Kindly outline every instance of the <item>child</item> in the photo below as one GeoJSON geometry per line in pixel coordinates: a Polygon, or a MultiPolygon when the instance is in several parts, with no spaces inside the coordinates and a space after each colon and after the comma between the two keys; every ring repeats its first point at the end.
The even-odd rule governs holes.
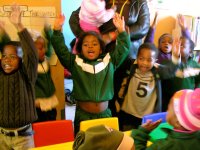
{"type": "MultiPolygon", "coordinates": [[[[106,4],[105,0],[82,0],[82,1],[79,14],[79,23],[82,30],[86,32],[87,31],[94,31],[99,33],[99,31],[98,27],[99,27],[104,23],[110,20],[114,15],[116,10],[116,6],[112,6],[112,8],[110,9],[106,9],[106,4]]],[[[77,54],[76,45],[75,43],[75,45],[72,50],[72,53],[77,54]]],[[[78,42],[78,39],[76,39],[76,43],[78,42]]]]}
{"type": "Polygon", "coordinates": [[[82,0],[81,7],[79,14],[80,21],[79,19],[80,27],[85,31],[95,31],[99,33],[99,31],[98,27],[99,27],[104,23],[110,20],[114,15],[116,10],[116,6],[114,4],[110,9],[106,9],[106,4],[105,0],[82,0]]]}
{"type": "Polygon", "coordinates": [[[129,36],[125,31],[124,18],[119,16],[119,14],[116,14],[113,19],[113,22],[118,30],[119,34],[117,41],[116,49],[111,53],[104,53],[105,45],[101,38],[99,34],[95,32],[87,32],[80,37],[77,45],[77,49],[80,54],[76,55],[70,53],[64,43],[64,39],[63,35],[60,31],[64,22],[65,17],[61,15],[61,16],[55,20],[54,27],[54,33],[52,37],[52,44],[59,59],[63,66],[68,68],[72,74],[73,84],[73,96],[77,103],[76,111],[75,116],[75,132],[79,131],[79,123],[84,120],[94,119],[99,118],[112,117],[111,112],[108,108],[108,102],[112,99],[113,95],[113,75],[116,68],[124,61],[127,56],[129,52],[130,44],[130,40],[129,36]]]}
{"type": "Polygon", "coordinates": [[[188,150],[192,149],[196,150],[199,149],[200,145],[200,137],[199,139],[200,131],[199,133],[200,127],[200,89],[198,88],[194,90],[184,89],[186,90],[181,90],[175,93],[171,99],[169,104],[168,107],[167,114],[166,118],[168,123],[172,125],[174,128],[173,130],[169,129],[163,129],[168,135],[166,139],[163,139],[155,141],[150,147],[146,147],[146,144],[149,138],[148,133],[158,126],[161,121],[162,120],[160,120],[153,122],[149,121],[141,126],[137,130],[133,130],[132,133],[132,137],[134,138],[135,142],[135,148],[138,150],[142,150],[146,149],[151,150],[155,150],[159,149],[166,150],[180,150],[178,149],[184,150],[188,150]]]}
{"type": "MultiPolygon", "coordinates": [[[[37,109],[38,118],[37,122],[39,122],[51,120],[56,120],[57,112],[56,107],[58,104],[58,100],[55,94],[55,87],[52,78],[51,79],[50,65],[48,61],[48,57],[45,56],[45,54],[48,54],[48,56],[51,56],[51,47],[47,48],[47,45],[45,39],[40,35],[41,36],[37,36],[35,41],[35,45],[38,51],[39,56],[38,73],[37,79],[35,84],[35,88],[36,98],[35,102],[37,109]]],[[[46,31],[45,34],[48,37],[52,36],[50,35],[49,35],[52,30],[49,28],[50,27],[45,25],[45,27],[44,31],[46,31]]]]}
{"type": "Polygon", "coordinates": [[[23,26],[21,22],[21,14],[19,6],[15,5],[11,7],[10,22],[15,26],[18,31],[20,42],[9,42],[5,44],[2,50],[1,66],[0,73],[0,94],[1,92],[0,101],[0,150],[15,149],[26,150],[30,148],[34,147],[34,143],[32,135],[33,134],[31,124],[37,119],[37,115],[35,107],[35,93],[34,88],[37,75],[38,55],[32,39],[27,30],[23,26]],[[23,58],[22,55],[22,49],[23,51],[23,58]]]}
{"type": "Polygon", "coordinates": [[[156,60],[158,53],[158,51],[154,44],[150,43],[144,43],[139,47],[138,51],[138,55],[136,61],[132,65],[127,78],[125,78],[119,93],[119,97],[124,100],[121,109],[119,113],[119,119],[120,127],[122,131],[126,130],[130,130],[132,128],[137,128],[141,123],[143,115],[149,114],[155,112],[160,112],[162,104],[161,95],[160,79],[164,79],[169,78],[175,76],[177,67],[169,61],[168,66],[163,66],[156,64],[156,60]]]}
{"type": "Polygon", "coordinates": [[[99,126],[95,126],[88,129],[84,132],[82,131],[79,132],[76,137],[73,146],[73,150],[95,150],[135,150],[134,141],[131,137],[127,135],[120,131],[118,131],[107,126],[103,125],[97,125],[99,126]]]}
{"type": "MultiPolygon", "coordinates": [[[[173,78],[168,81],[169,84],[167,85],[171,85],[168,88],[167,98],[170,99],[171,96],[172,98],[173,93],[182,89],[193,89],[196,87],[200,87],[200,64],[199,64],[195,61],[192,58],[192,52],[194,48],[194,42],[189,38],[182,36],[179,41],[175,41],[173,48],[176,51],[180,51],[180,58],[181,61],[179,65],[180,65],[180,69],[178,70],[178,74],[173,78]]],[[[179,56],[173,55],[173,58],[177,57],[178,58],[179,56]]]]}

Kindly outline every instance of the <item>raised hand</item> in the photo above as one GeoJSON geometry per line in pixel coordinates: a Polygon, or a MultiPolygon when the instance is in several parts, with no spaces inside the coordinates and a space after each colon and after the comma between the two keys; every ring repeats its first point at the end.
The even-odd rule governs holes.
{"type": "Polygon", "coordinates": [[[62,14],[61,14],[55,19],[54,24],[54,30],[61,30],[63,25],[65,21],[65,16],[62,14]]]}
{"type": "Polygon", "coordinates": [[[179,14],[178,13],[177,18],[180,28],[181,26],[181,29],[183,29],[187,28],[187,24],[185,19],[183,15],[179,14]]]}
{"type": "Polygon", "coordinates": [[[157,127],[162,121],[162,119],[160,119],[154,122],[151,121],[153,120],[147,120],[147,122],[143,124],[142,123],[142,127],[149,131],[151,131],[157,127]]]}
{"type": "Polygon", "coordinates": [[[172,46],[172,52],[173,56],[174,56],[178,59],[180,56],[181,43],[180,39],[176,38],[177,39],[174,39],[172,46]]]}
{"type": "Polygon", "coordinates": [[[22,30],[23,28],[21,21],[21,14],[20,7],[17,5],[15,4],[11,6],[11,12],[9,18],[10,22],[19,30],[22,30]]]}
{"type": "Polygon", "coordinates": [[[115,16],[113,18],[113,23],[117,29],[119,33],[125,31],[125,23],[123,15],[121,18],[120,14],[116,13],[115,12],[115,16]]]}

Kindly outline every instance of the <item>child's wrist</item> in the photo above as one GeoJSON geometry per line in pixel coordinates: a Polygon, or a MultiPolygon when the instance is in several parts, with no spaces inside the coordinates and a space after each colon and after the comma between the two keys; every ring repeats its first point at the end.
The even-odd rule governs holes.
{"type": "Polygon", "coordinates": [[[114,32],[109,32],[108,34],[111,41],[115,41],[117,37],[117,34],[114,30],[114,32]]]}

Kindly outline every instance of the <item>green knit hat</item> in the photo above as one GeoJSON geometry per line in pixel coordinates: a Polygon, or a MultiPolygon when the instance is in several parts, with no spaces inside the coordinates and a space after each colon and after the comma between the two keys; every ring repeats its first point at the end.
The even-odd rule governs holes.
{"type": "Polygon", "coordinates": [[[79,132],[76,137],[73,146],[73,150],[116,150],[119,146],[124,136],[124,133],[111,128],[104,125],[98,125],[100,126],[95,126],[90,128],[84,132],[82,131],[79,132]]]}

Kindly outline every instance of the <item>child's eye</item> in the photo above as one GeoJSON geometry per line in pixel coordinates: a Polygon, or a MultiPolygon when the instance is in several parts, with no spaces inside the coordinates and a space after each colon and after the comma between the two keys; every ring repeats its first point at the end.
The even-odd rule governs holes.
{"type": "Polygon", "coordinates": [[[88,46],[88,44],[83,44],[83,46],[88,46]]]}

